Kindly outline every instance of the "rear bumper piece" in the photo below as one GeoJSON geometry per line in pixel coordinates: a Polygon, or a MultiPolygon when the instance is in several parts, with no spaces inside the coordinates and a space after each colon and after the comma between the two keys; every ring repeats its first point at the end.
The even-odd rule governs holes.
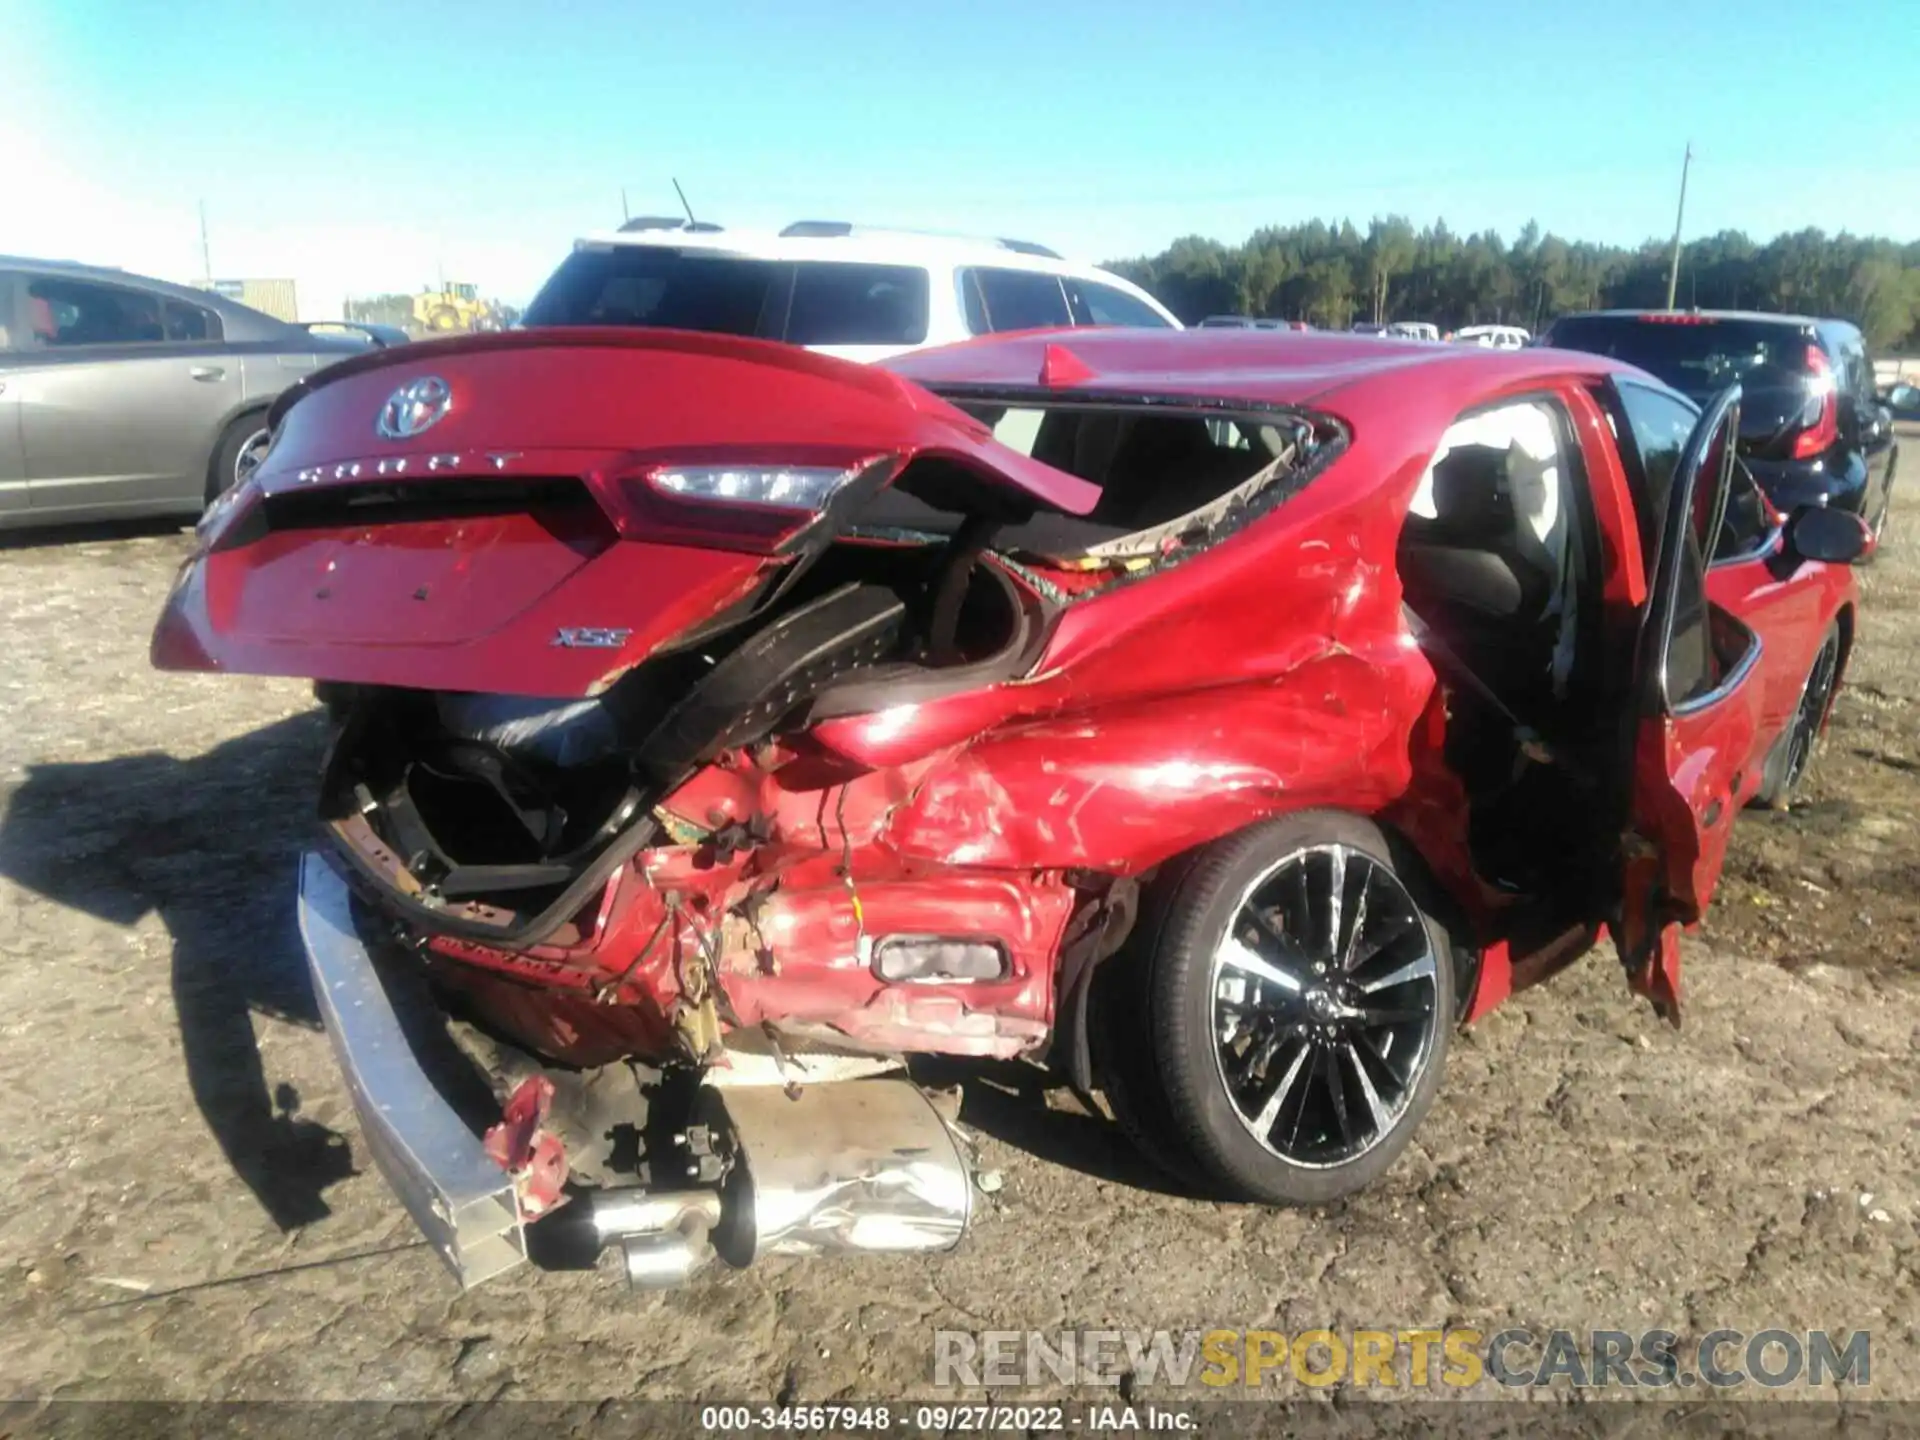
{"type": "Polygon", "coordinates": [[[481,1143],[432,1084],[407,1041],[395,1005],[354,923],[349,887],[328,857],[308,852],[301,861],[298,918],[318,1006],[349,1089],[368,1152],[417,1225],[464,1287],[472,1287],[526,1260],[524,1221],[512,1180],[484,1152],[481,1143]]]}

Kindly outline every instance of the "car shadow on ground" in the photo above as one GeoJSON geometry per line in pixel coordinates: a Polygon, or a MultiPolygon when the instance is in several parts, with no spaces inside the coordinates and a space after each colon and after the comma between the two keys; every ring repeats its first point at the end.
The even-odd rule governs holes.
{"type": "Polygon", "coordinates": [[[913,1058],[909,1071],[918,1083],[936,1091],[958,1085],[961,1091],[960,1123],[1050,1163],[1105,1181],[1166,1195],[1194,1197],[1200,1193],[1168,1176],[1135,1148],[1118,1125],[1099,1113],[1089,1113],[1085,1104],[1050,1073],[1025,1063],[926,1056],[913,1058]]]}
{"type": "Polygon", "coordinates": [[[291,1084],[269,1085],[253,1028],[255,1012],[313,1029],[320,1023],[297,937],[294,912],[297,856],[311,833],[313,783],[325,735],[318,710],[254,731],[189,760],[153,753],[89,762],[32,765],[0,819],[0,874],[40,896],[125,927],[156,911],[172,939],[172,988],[191,1093],[229,1162],[282,1231],[299,1228],[331,1213],[322,1192],[354,1172],[345,1136],[300,1114],[302,1099],[291,1084]]]}

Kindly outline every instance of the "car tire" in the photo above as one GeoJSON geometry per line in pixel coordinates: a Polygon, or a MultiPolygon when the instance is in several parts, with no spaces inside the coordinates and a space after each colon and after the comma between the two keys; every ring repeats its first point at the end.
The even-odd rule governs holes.
{"type": "Polygon", "coordinates": [[[1364,1188],[1392,1166],[1437,1094],[1453,1025],[1455,994],[1452,945],[1444,928],[1416,898],[1424,886],[1377,826],[1341,811],[1305,811],[1255,826],[1202,848],[1156,877],[1129,943],[1097,977],[1094,1048],[1100,1084],[1121,1127],[1151,1160],[1191,1186],[1229,1198],[1283,1205],[1323,1205],[1364,1188]],[[1338,878],[1341,901],[1337,914],[1329,901],[1338,878]]]}
{"type": "Polygon", "coordinates": [[[1761,783],[1752,803],[1760,808],[1788,810],[1793,796],[1810,768],[1840,678],[1841,634],[1837,621],[1828,627],[1803,684],[1793,717],[1769,749],[1763,763],[1761,783]]]}
{"type": "Polygon", "coordinates": [[[208,505],[243,479],[252,467],[246,462],[258,463],[258,455],[264,448],[268,433],[266,411],[256,411],[239,417],[228,425],[215,449],[209,467],[205,498],[208,505]]]}

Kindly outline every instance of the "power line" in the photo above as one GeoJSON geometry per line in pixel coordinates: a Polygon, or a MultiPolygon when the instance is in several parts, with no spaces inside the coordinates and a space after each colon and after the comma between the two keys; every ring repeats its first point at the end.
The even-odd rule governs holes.
{"type": "Polygon", "coordinates": [[[1678,273],[1680,261],[1687,181],[1691,160],[1691,148],[1689,140],[1685,151],[1674,234],[1667,292],[1666,308],[1671,312],[1675,307],[1678,273]]]}

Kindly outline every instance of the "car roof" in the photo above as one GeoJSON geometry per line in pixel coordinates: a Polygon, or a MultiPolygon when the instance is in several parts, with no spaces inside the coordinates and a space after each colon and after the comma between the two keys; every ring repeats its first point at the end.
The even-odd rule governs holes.
{"type": "Polygon", "coordinates": [[[575,240],[575,251],[621,248],[648,248],[731,257],[782,261],[921,266],[931,269],[989,267],[1092,280],[1122,290],[1172,319],[1173,311],[1144,288],[1114,272],[1092,264],[1070,260],[1031,242],[890,228],[851,226],[835,222],[799,222],[780,232],[704,224],[696,228],[663,221],[643,221],[629,223],[649,227],[592,232],[575,240]]]}
{"type": "Polygon", "coordinates": [[[211,310],[221,317],[226,339],[275,337],[300,328],[214,292],[162,280],[113,267],[89,265],[77,262],[0,254],[0,270],[31,270],[75,279],[135,287],[211,310]],[[253,334],[236,334],[236,330],[252,330],[253,334]]]}
{"type": "Polygon", "coordinates": [[[1059,403],[1079,394],[1092,399],[1183,399],[1324,411],[1360,428],[1393,422],[1397,411],[1433,422],[1434,438],[1462,411],[1497,394],[1567,376],[1595,378],[1618,373],[1651,380],[1633,366],[1600,355],[1540,347],[1500,350],[1324,332],[1197,327],[1181,331],[1109,328],[1023,332],[906,354],[883,362],[884,367],[939,393],[975,391],[1024,392],[1059,403]],[[1430,399],[1431,404],[1408,405],[1414,394],[1430,399]],[[1042,382],[1043,366],[1055,383],[1042,382]]]}
{"type": "Polygon", "coordinates": [[[1036,331],[990,337],[895,357],[880,365],[954,403],[1032,405],[1086,403],[1131,405],[1187,400],[1219,410],[1272,407],[1332,419],[1346,432],[1342,463],[1310,492],[1348,500],[1376,493],[1403,510],[1413,491],[1409,478],[1429,463],[1448,429],[1470,410],[1511,397],[1516,400],[1560,382],[1590,383],[1617,374],[1664,392],[1671,387],[1628,364],[1592,353],[1533,347],[1514,349],[1451,345],[1345,333],[1197,328],[1175,331],[1116,328],[1036,331]]]}
{"type": "Polygon", "coordinates": [[[1031,242],[881,227],[844,226],[834,222],[799,222],[783,231],[715,226],[671,227],[663,223],[647,229],[593,231],[576,240],[576,247],[649,247],[763,259],[849,261],[870,263],[975,264],[1067,274],[1111,274],[1093,265],[1072,261],[1031,242]]]}

